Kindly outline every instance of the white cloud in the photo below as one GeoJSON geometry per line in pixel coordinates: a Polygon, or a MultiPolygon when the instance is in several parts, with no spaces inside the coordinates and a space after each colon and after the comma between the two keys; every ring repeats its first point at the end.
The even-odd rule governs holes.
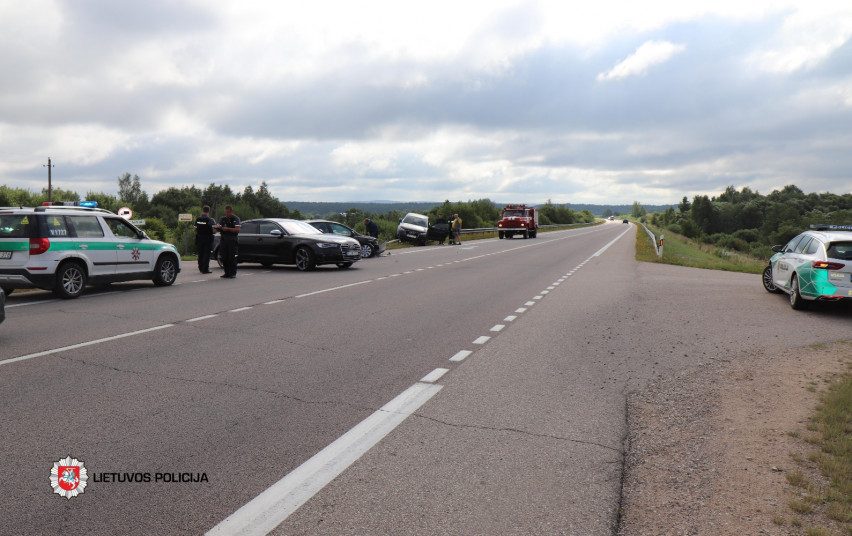
{"type": "Polygon", "coordinates": [[[685,45],[672,43],[668,41],[646,41],[636,51],[608,71],[601,73],[597,76],[597,81],[616,80],[645,74],[650,67],[666,62],[675,55],[685,50],[685,45]]]}

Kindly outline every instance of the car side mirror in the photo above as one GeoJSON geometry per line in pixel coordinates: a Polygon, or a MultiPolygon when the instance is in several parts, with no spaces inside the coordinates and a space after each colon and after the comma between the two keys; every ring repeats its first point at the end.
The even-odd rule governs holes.
{"type": "Polygon", "coordinates": [[[783,245],[773,245],[771,249],[774,252],[781,252],[783,248],[783,245]]]}
{"type": "Polygon", "coordinates": [[[272,229],[269,234],[272,236],[279,237],[283,236],[282,233],[282,231],[278,229],[272,229]]]}
{"type": "Polygon", "coordinates": [[[399,223],[402,223],[403,220],[401,219],[400,218],[399,223]]]}

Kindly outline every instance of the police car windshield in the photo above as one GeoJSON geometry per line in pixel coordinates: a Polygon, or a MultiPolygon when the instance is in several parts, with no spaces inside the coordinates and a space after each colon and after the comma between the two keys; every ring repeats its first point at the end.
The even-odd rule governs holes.
{"type": "Polygon", "coordinates": [[[279,224],[285,229],[288,234],[295,235],[313,235],[322,234],[321,231],[307,223],[299,221],[280,221],[279,224]]]}

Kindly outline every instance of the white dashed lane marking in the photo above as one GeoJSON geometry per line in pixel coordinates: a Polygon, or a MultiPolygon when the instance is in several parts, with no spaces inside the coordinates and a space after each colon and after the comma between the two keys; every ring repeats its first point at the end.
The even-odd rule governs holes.
{"type": "Polygon", "coordinates": [[[460,362],[472,354],[472,352],[468,350],[462,350],[457,353],[449,359],[450,361],[455,362],[460,362]]]}
{"type": "Polygon", "coordinates": [[[481,336],[479,337],[473,341],[473,344],[482,345],[484,344],[492,338],[488,336],[481,336]]]}
{"type": "Polygon", "coordinates": [[[514,315],[510,315],[506,317],[505,316],[504,321],[509,322],[515,321],[514,320],[518,317],[514,315]]]}
{"type": "Polygon", "coordinates": [[[449,371],[449,369],[443,368],[437,368],[422,378],[421,377],[420,382],[433,383],[440,379],[441,377],[449,371]]]}
{"type": "Polygon", "coordinates": [[[502,324],[498,324],[489,329],[492,332],[498,332],[502,331],[505,327],[506,326],[502,324]]]}

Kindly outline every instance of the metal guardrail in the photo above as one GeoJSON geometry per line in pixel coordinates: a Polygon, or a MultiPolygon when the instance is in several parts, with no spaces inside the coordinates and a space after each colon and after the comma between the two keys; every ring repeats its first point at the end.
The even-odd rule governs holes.
{"type": "Polygon", "coordinates": [[[658,257],[662,257],[663,253],[664,235],[661,234],[659,240],[657,240],[656,235],[651,231],[642,223],[640,223],[648,235],[654,247],[656,253],[658,257]]]}

